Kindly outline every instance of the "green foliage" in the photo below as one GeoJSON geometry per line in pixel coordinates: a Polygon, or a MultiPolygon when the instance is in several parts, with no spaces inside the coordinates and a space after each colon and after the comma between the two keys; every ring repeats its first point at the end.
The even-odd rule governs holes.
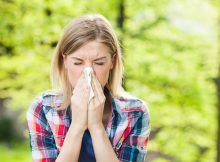
{"type": "Polygon", "coordinates": [[[25,143],[13,144],[15,145],[11,146],[10,147],[3,144],[0,144],[0,150],[1,154],[0,155],[1,161],[19,162],[30,162],[31,160],[31,154],[29,145],[26,141],[25,143]]]}
{"type": "MultiPolygon", "coordinates": [[[[121,2],[116,0],[105,2],[99,0],[81,1],[77,0],[55,1],[32,0],[31,2],[26,0],[17,0],[9,1],[5,0],[0,2],[0,70],[0,99],[3,100],[7,108],[23,109],[24,114],[30,103],[36,95],[45,90],[50,88],[49,74],[50,68],[50,60],[57,42],[65,25],[73,18],[80,15],[88,13],[101,13],[109,19],[115,28],[122,41],[125,67],[125,86],[128,91],[144,100],[149,104],[151,120],[152,133],[154,137],[149,143],[149,152],[154,151],[168,156],[169,158],[163,157],[159,157],[154,161],[188,161],[186,162],[197,161],[203,162],[210,161],[214,161],[215,157],[216,134],[217,128],[216,89],[213,80],[217,75],[218,63],[219,58],[217,55],[217,10],[214,6],[218,1],[180,0],[150,0],[124,1],[126,17],[123,30],[117,28],[117,20],[119,13],[119,3],[121,2]]],[[[20,118],[24,121],[24,115],[20,118]]]]}
{"type": "Polygon", "coordinates": [[[12,142],[11,141],[15,140],[16,136],[16,135],[14,131],[13,123],[12,122],[9,118],[4,117],[0,119],[0,139],[1,143],[3,141],[8,141],[12,142]]]}
{"type": "MultiPolygon", "coordinates": [[[[158,150],[168,155],[172,155],[177,161],[214,161],[216,133],[217,124],[216,117],[217,109],[215,108],[216,104],[216,92],[213,80],[217,75],[218,58],[217,55],[217,27],[214,26],[216,18],[216,14],[213,10],[212,6],[205,2],[201,3],[201,1],[192,2],[201,7],[198,11],[192,6],[188,13],[185,12],[185,8],[189,9],[189,5],[193,3],[188,1],[178,2],[174,1],[163,7],[165,11],[162,15],[158,15],[156,8],[152,17],[152,11],[145,11],[145,15],[142,15],[142,19],[132,21],[127,23],[128,28],[135,22],[135,26],[140,26],[140,30],[130,29],[131,34],[127,36],[125,43],[126,54],[125,55],[125,62],[127,70],[126,81],[126,88],[130,91],[144,99],[149,103],[151,115],[152,131],[156,128],[161,128],[161,130],[156,136],[150,146],[153,150],[158,150]],[[145,21],[151,16],[151,22],[157,22],[160,17],[164,17],[160,21],[153,26],[150,25],[146,26],[145,21]],[[199,11],[202,7],[206,12],[203,14],[199,11]],[[207,27],[200,30],[201,26],[207,27]],[[176,21],[182,25],[175,24],[176,21]],[[177,13],[179,17],[175,18],[177,13]]],[[[135,15],[141,15],[140,12],[135,15]]]]}

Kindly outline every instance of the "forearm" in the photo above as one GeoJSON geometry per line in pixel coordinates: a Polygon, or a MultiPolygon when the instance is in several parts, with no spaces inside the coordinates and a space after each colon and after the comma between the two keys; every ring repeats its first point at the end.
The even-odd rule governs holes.
{"type": "Polygon", "coordinates": [[[56,158],[56,162],[65,162],[63,161],[70,162],[78,162],[79,155],[81,147],[82,139],[84,131],[77,130],[77,129],[72,126],[72,123],[66,135],[63,146],[62,147],[59,155],[57,159],[56,158]]]}
{"type": "Polygon", "coordinates": [[[102,126],[98,129],[96,129],[93,131],[90,130],[91,138],[92,138],[93,146],[95,154],[96,160],[98,162],[104,162],[102,161],[109,162],[117,162],[119,161],[114,151],[107,135],[103,126],[102,126]]]}

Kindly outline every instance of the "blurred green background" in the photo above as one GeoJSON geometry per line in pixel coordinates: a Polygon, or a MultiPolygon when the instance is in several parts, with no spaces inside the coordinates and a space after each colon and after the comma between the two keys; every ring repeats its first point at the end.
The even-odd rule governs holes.
{"type": "Polygon", "coordinates": [[[125,67],[125,86],[126,90],[146,101],[150,109],[152,132],[150,138],[147,161],[152,162],[211,162],[217,160],[218,104],[217,86],[213,80],[219,77],[218,68],[220,63],[219,38],[219,4],[217,0],[115,0],[107,1],[95,0],[0,0],[0,7],[0,157],[1,161],[18,162],[27,162],[31,161],[27,129],[25,119],[26,110],[35,97],[41,92],[50,88],[50,81],[49,77],[51,56],[66,24],[75,17],[88,13],[101,13],[111,22],[122,44],[125,67]]]}

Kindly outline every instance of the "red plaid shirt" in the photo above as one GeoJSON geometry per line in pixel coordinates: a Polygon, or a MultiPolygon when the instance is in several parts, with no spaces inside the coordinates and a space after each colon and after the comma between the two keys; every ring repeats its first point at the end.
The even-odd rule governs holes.
{"type": "MultiPolygon", "coordinates": [[[[112,97],[112,118],[109,122],[106,131],[113,148],[120,162],[144,162],[146,156],[147,150],[147,145],[150,131],[149,120],[149,115],[148,110],[144,102],[138,99],[134,98],[130,98],[124,97],[116,98],[112,97]]],[[[27,120],[30,139],[30,143],[33,161],[38,162],[54,162],[58,155],[62,146],[67,132],[71,122],[71,117],[68,111],[70,109],[64,110],[56,110],[56,108],[60,106],[62,102],[62,97],[54,92],[46,92],[38,97],[31,105],[27,113],[27,120]]]]}

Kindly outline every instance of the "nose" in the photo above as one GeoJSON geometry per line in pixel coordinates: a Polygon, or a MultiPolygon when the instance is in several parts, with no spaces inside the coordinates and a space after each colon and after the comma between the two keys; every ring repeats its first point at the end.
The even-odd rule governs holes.
{"type": "Polygon", "coordinates": [[[93,65],[91,61],[86,61],[88,62],[85,62],[84,66],[87,67],[92,67],[92,65],[93,65]]]}
{"type": "Polygon", "coordinates": [[[95,73],[95,69],[94,71],[93,64],[89,62],[85,64],[83,69],[88,68],[92,68],[94,75],[95,73]]]}

